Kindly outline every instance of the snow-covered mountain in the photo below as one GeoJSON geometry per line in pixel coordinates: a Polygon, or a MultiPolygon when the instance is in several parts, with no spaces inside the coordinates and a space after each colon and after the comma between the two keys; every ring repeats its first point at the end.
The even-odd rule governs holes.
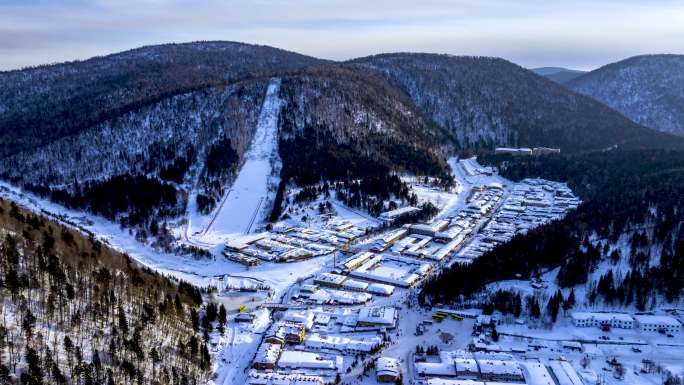
{"type": "Polygon", "coordinates": [[[632,122],[604,105],[584,96],[568,91],[565,87],[536,75],[528,70],[502,59],[483,57],[462,57],[447,55],[399,53],[372,56],[351,61],[356,65],[376,70],[407,93],[413,102],[435,121],[455,135],[462,147],[489,147],[495,145],[560,147],[563,151],[581,151],[603,149],[616,145],[623,148],[668,146],[673,143],[669,137],[657,134],[632,122]]]}
{"type": "Polygon", "coordinates": [[[64,136],[74,135],[97,124],[173,96],[217,85],[221,85],[257,75],[268,75],[275,71],[289,70],[322,62],[314,58],[270,47],[230,42],[198,42],[192,43],[148,46],[106,56],[85,60],[4,72],[0,72],[0,143],[0,157],[49,143],[64,136]]]}
{"type": "Polygon", "coordinates": [[[684,135],[684,55],[645,55],[630,58],[607,65],[577,78],[567,83],[568,87],[580,93],[593,97],[618,111],[639,124],[661,131],[680,135],[684,135]]]}
{"type": "Polygon", "coordinates": [[[458,149],[470,150],[498,145],[560,147],[564,152],[641,147],[683,147],[684,140],[641,127],[602,104],[568,90],[504,59],[420,54],[388,54],[335,63],[269,47],[227,42],[201,42],[152,46],[87,60],[0,73],[0,177],[65,205],[98,213],[126,225],[156,226],[151,220],[177,218],[191,210],[205,215],[213,211],[235,179],[254,136],[268,83],[274,78],[282,79],[277,111],[273,111],[280,160],[267,179],[309,184],[325,180],[371,177],[397,172],[439,176],[447,175],[446,156],[458,149]]]}

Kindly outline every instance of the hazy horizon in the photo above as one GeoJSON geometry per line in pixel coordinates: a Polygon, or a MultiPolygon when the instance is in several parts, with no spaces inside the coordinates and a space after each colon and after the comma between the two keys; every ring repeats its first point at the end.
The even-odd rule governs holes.
{"type": "Polygon", "coordinates": [[[47,0],[19,1],[11,0],[0,5],[0,70],[90,58],[148,45],[203,40],[225,40],[268,45],[326,59],[342,60],[386,52],[408,51],[501,57],[526,67],[560,67],[588,70],[635,55],[684,52],[684,4],[668,0],[658,0],[643,4],[636,0],[560,1],[552,4],[539,0],[527,0],[515,3],[499,0],[429,0],[419,5],[405,0],[370,2],[357,0],[320,2],[315,0],[293,1],[272,1],[266,0],[226,2],[215,0],[196,3],[185,0],[99,1],[67,0],[57,4],[47,0]]]}

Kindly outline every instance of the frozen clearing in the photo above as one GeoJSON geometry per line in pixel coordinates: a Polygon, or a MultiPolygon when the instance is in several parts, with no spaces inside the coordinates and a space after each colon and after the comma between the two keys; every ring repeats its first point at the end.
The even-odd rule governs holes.
{"type": "MultiPolygon", "coordinates": [[[[281,82],[279,78],[274,78],[269,85],[264,100],[254,136],[249,149],[245,155],[245,160],[232,186],[218,206],[209,223],[199,237],[201,241],[213,244],[224,241],[232,235],[252,232],[268,214],[272,203],[272,197],[279,182],[280,159],[278,154],[277,141],[278,120],[281,104],[278,94],[281,82]]],[[[189,229],[188,234],[194,233],[189,229]]]]}

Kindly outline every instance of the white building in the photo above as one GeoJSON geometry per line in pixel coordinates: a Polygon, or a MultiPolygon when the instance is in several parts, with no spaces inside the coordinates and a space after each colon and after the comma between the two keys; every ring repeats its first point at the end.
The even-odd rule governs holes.
{"type": "Polygon", "coordinates": [[[455,371],[456,376],[463,378],[470,379],[478,379],[480,374],[476,360],[472,358],[460,357],[454,359],[455,371]]]}
{"type": "Polygon", "coordinates": [[[370,293],[378,295],[388,296],[392,295],[395,289],[395,287],[391,285],[377,283],[373,283],[369,285],[368,284],[367,291],[370,293]]]}
{"type": "Polygon", "coordinates": [[[521,362],[520,364],[523,369],[524,374],[527,385],[557,385],[553,378],[546,366],[541,363],[537,362],[521,362]]]}
{"type": "Polygon", "coordinates": [[[393,328],[396,324],[397,314],[397,310],[393,307],[385,306],[387,307],[375,307],[365,307],[359,311],[357,324],[360,326],[381,326],[389,328],[393,328]]]}
{"type": "Polygon", "coordinates": [[[621,313],[610,313],[588,312],[573,312],[571,316],[574,324],[577,327],[598,327],[609,326],[613,328],[632,329],[636,325],[633,317],[627,314],[621,313]]]}
{"type": "Polygon", "coordinates": [[[565,361],[549,361],[549,366],[555,378],[558,385],[584,385],[584,383],[577,372],[569,362],[565,361]]]}
{"type": "Polygon", "coordinates": [[[259,369],[274,369],[282,351],[282,347],[280,344],[266,343],[262,343],[259,348],[252,363],[252,367],[259,369]]]}
{"type": "Polygon", "coordinates": [[[517,381],[524,382],[524,377],[518,361],[490,359],[478,359],[477,362],[479,368],[481,379],[485,381],[500,381],[513,382],[517,381]]]}
{"type": "Polygon", "coordinates": [[[324,381],[321,377],[298,374],[284,374],[269,372],[271,373],[262,373],[255,371],[249,373],[247,385],[323,385],[324,381]]]}
{"type": "Polygon", "coordinates": [[[347,353],[370,353],[373,349],[382,344],[382,339],[379,335],[368,336],[353,339],[345,336],[327,335],[323,336],[318,334],[313,334],[306,337],[305,341],[305,345],[314,349],[329,349],[347,353]]]}
{"type": "Polygon", "coordinates": [[[682,324],[678,320],[670,316],[648,315],[635,315],[634,317],[637,327],[641,330],[649,332],[655,332],[678,333],[682,330],[682,324]]]}
{"type": "Polygon", "coordinates": [[[379,219],[383,220],[383,221],[391,223],[395,220],[407,215],[413,213],[420,211],[420,209],[412,206],[404,207],[384,212],[379,215],[379,219]]]}
{"type": "Polygon", "coordinates": [[[376,374],[378,381],[383,382],[393,382],[400,378],[401,378],[401,368],[399,363],[397,359],[389,357],[379,357],[376,361],[376,374]]]}
{"type": "Polygon", "coordinates": [[[304,351],[287,350],[282,352],[277,364],[279,368],[298,369],[335,370],[342,368],[342,357],[336,356],[333,358],[327,358],[316,353],[304,351]]]}
{"type": "Polygon", "coordinates": [[[496,148],[495,149],[495,154],[501,154],[522,155],[532,155],[534,151],[530,148],[514,148],[502,147],[498,147],[496,148]]]}

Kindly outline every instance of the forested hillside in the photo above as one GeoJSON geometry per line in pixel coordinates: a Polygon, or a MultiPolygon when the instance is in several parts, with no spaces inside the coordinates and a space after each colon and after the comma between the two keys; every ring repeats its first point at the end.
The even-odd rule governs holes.
{"type": "Polygon", "coordinates": [[[314,183],[322,179],[337,180],[353,177],[378,175],[393,171],[408,171],[421,174],[436,175],[445,175],[448,170],[441,151],[451,149],[451,136],[430,120],[422,115],[399,90],[386,83],[382,78],[337,66],[327,66],[314,68],[284,77],[280,96],[285,102],[279,123],[280,135],[279,149],[283,163],[283,175],[301,184],[314,183]]]}
{"type": "Polygon", "coordinates": [[[31,151],[25,151],[0,160],[0,177],[72,208],[86,209],[126,225],[150,224],[152,214],[158,218],[178,217],[185,209],[189,189],[196,189],[205,206],[212,207],[236,171],[253,135],[268,79],[257,78],[252,80],[190,92],[167,99],[102,123],[73,136],[65,137],[31,151]]]}
{"type": "Polygon", "coordinates": [[[210,378],[210,362],[206,342],[193,326],[197,322],[197,311],[202,301],[200,291],[185,283],[177,284],[149,270],[138,267],[130,258],[78,233],[20,208],[6,201],[0,201],[0,297],[2,314],[0,328],[0,383],[45,384],[203,384],[210,378]]]}
{"type": "Polygon", "coordinates": [[[236,81],[254,75],[270,76],[274,71],[293,69],[321,62],[317,59],[270,47],[230,42],[198,42],[192,43],[149,46],[88,60],[36,67],[23,70],[0,72],[0,144],[0,157],[35,148],[61,138],[77,134],[82,130],[179,94],[236,81]]]}
{"type": "Polygon", "coordinates": [[[684,142],[639,126],[602,104],[570,91],[560,85],[536,75],[528,70],[502,59],[483,57],[465,57],[431,54],[398,53],[372,56],[353,60],[352,64],[375,70],[406,92],[414,103],[436,122],[456,136],[462,148],[490,148],[494,145],[559,147],[565,152],[573,152],[602,149],[614,146],[625,148],[681,147],[684,142]]]}
{"type": "Polygon", "coordinates": [[[680,135],[684,135],[684,55],[644,55],[634,57],[610,64],[590,72],[567,83],[568,87],[578,92],[592,97],[602,102],[640,124],[657,130],[680,135]]]}
{"type": "Polygon", "coordinates": [[[468,265],[456,265],[425,285],[422,296],[438,301],[453,301],[471,296],[492,282],[509,279],[526,279],[560,266],[556,283],[561,287],[569,288],[579,285],[585,287],[589,303],[600,301],[616,306],[633,306],[638,310],[644,310],[657,303],[679,301],[684,293],[684,224],[681,219],[684,208],[684,152],[650,150],[648,151],[602,152],[571,156],[555,156],[528,158],[488,157],[489,161],[500,164],[502,175],[516,180],[526,177],[540,177],[553,180],[567,180],[571,188],[584,200],[579,208],[561,220],[517,236],[510,242],[499,246],[468,265]],[[605,267],[603,271],[595,271],[600,264],[605,267]]]}

